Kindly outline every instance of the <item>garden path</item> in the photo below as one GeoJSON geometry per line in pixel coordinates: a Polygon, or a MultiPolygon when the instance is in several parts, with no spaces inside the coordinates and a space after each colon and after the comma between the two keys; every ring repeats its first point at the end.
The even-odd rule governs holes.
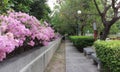
{"type": "Polygon", "coordinates": [[[62,42],[59,48],[58,48],[53,56],[53,57],[47,67],[45,71],[46,72],[100,72],[96,69],[98,68],[94,65],[93,64],[92,60],[84,56],[84,54],[79,52],[73,45],[69,40],[64,41],[66,42],[62,41],[62,42]]]}
{"type": "Polygon", "coordinates": [[[61,41],[63,42],[61,43],[59,48],[57,49],[52,58],[50,62],[44,72],[65,72],[65,41],[61,41]]]}
{"type": "Polygon", "coordinates": [[[82,52],[81,54],[73,45],[69,40],[66,40],[65,46],[66,48],[66,72],[100,72],[96,69],[98,68],[94,65],[93,64],[92,60],[84,56],[82,52]]]}

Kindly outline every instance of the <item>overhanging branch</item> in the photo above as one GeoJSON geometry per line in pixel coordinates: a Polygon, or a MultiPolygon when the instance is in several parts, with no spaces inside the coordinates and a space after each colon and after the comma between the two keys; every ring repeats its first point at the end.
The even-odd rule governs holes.
{"type": "Polygon", "coordinates": [[[111,21],[108,22],[110,22],[109,25],[111,26],[117,21],[120,19],[120,17],[113,17],[111,21]]]}
{"type": "Polygon", "coordinates": [[[97,0],[94,0],[94,3],[98,12],[100,15],[101,17],[102,15],[102,14],[100,10],[96,1],[97,0]]]}
{"type": "Polygon", "coordinates": [[[103,13],[106,14],[109,9],[110,9],[111,5],[107,5],[109,6],[105,7],[103,13]]]}

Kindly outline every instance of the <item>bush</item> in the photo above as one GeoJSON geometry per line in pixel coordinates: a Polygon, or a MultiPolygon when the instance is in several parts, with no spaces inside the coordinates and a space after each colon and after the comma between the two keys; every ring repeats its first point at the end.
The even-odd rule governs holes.
{"type": "Polygon", "coordinates": [[[92,46],[94,41],[94,38],[90,36],[71,36],[69,37],[70,39],[73,43],[76,48],[82,52],[83,52],[83,48],[88,46],[92,46]]]}
{"type": "Polygon", "coordinates": [[[44,24],[41,24],[37,18],[33,16],[31,16],[28,14],[20,12],[8,11],[9,12],[5,15],[0,15],[0,61],[4,61],[2,60],[5,59],[7,54],[9,54],[16,50],[16,48],[21,47],[28,45],[33,47],[37,45],[49,45],[47,44],[55,38],[55,34],[54,31],[47,22],[44,22],[44,24]]]}
{"type": "Polygon", "coordinates": [[[98,58],[100,59],[103,65],[103,70],[104,68],[105,72],[108,72],[105,70],[109,70],[111,72],[120,72],[120,41],[116,40],[113,41],[113,40],[109,41],[97,41],[94,43],[94,47],[95,46],[98,58]]]}

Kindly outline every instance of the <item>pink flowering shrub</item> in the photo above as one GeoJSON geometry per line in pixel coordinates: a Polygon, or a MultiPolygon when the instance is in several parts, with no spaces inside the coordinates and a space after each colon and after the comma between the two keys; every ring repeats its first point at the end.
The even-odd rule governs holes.
{"type": "Polygon", "coordinates": [[[26,42],[27,44],[28,45],[33,46],[37,43],[35,42],[37,38],[37,41],[39,44],[48,45],[48,41],[49,43],[55,36],[54,31],[49,25],[49,24],[45,22],[43,26],[34,16],[31,16],[25,13],[17,12],[8,12],[8,14],[6,15],[0,15],[0,61],[2,61],[5,57],[6,59],[6,54],[8,54],[15,50],[15,48],[17,48],[24,45],[26,42]]]}
{"type": "Polygon", "coordinates": [[[31,33],[31,37],[30,35],[32,41],[33,40],[36,38],[41,42],[39,43],[42,43],[43,45],[47,44],[45,45],[49,44],[46,42],[49,42],[55,35],[54,34],[54,30],[50,27],[48,26],[49,24],[45,22],[44,24],[46,24],[44,26],[40,24],[39,20],[38,20],[33,16],[29,16],[28,14],[19,12],[10,12],[9,15],[11,17],[18,20],[19,21],[29,29],[31,33]]]}

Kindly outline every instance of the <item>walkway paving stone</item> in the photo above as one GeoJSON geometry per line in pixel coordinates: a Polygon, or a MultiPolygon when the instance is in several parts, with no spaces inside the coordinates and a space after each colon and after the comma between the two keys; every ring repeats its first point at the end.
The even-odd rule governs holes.
{"type": "Polygon", "coordinates": [[[66,48],[66,72],[100,72],[96,69],[98,68],[94,65],[93,64],[92,60],[84,56],[84,54],[79,52],[73,45],[70,41],[66,40],[65,46],[66,48]]]}

